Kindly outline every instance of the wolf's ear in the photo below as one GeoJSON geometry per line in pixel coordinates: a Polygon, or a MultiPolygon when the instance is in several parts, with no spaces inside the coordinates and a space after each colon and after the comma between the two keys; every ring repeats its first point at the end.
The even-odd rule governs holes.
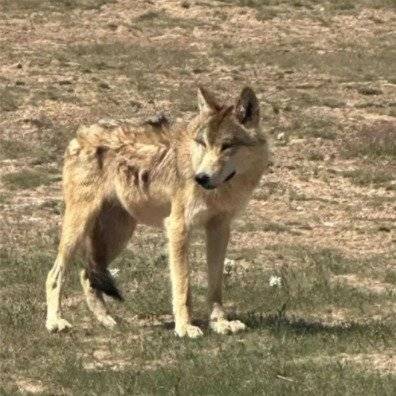
{"type": "Polygon", "coordinates": [[[253,90],[249,87],[245,87],[242,91],[237,101],[235,108],[235,115],[239,122],[243,125],[249,128],[256,127],[258,126],[259,122],[260,113],[258,100],[253,90]]]}
{"type": "Polygon", "coordinates": [[[221,107],[217,102],[212,93],[211,93],[206,89],[200,86],[198,89],[197,97],[199,110],[202,114],[202,112],[218,111],[222,108],[221,107]]]}

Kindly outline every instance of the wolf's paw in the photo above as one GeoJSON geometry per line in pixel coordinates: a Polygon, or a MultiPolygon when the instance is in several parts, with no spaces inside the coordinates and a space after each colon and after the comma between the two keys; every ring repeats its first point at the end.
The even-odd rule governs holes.
{"type": "Polygon", "coordinates": [[[107,316],[102,316],[99,318],[98,319],[101,324],[107,328],[112,329],[116,327],[117,326],[117,322],[109,315],[105,315],[107,316]]]}
{"type": "Polygon", "coordinates": [[[72,327],[72,325],[67,321],[61,318],[56,318],[52,319],[47,319],[46,323],[46,327],[48,331],[53,332],[61,332],[66,330],[72,327]]]}
{"type": "Polygon", "coordinates": [[[210,328],[215,332],[219,334],[224,334],[235,333],[246,330],[246,326],[245,324],[238,320],[234,320],[230,321],[225,319],[218,319],[218,320],[210,322],[210,328]]]}
{"type": "Polygon", "coordinates": [[[190,338],[197,338],[203,336],[203,333],[201,329],[197,326],[191,325],[192,324],[187,324],[185,325],[176,327],[175,331],[178,336],[180,337],[184,337],[186,336],[190,338]]]}

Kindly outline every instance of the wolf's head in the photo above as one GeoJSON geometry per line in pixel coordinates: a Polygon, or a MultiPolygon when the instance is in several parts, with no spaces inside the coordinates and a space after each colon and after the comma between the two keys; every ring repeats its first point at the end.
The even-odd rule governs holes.
{"type": "Polygon", "coordinates": [[[200,114],[191,122],[191,143],[192,163],[195,181],[202,187],[206,189],[214,189],[226,183],[236,176],[255,171],[255,167],[266,167],[268,160],[268,150],[266,138],[260,127],[259,103],[253,90],[246,86],[242,91],[234,106],[221,106],[210,92],[202,88],[198,88],[198,103],[200,114]]]}

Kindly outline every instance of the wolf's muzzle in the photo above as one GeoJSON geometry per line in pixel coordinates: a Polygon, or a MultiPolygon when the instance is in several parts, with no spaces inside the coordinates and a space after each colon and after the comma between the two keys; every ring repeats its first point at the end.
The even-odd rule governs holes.
{"type": "MultiPolygon", "coordinates": [[[[205,173],[201,172],[195,176],[195,181],[201,186],[206,189],[214,189],[219,186],[214,184],[213,184],[211,179],[210,176],[205,173]]],[[[225,178],[224,183],[230,180],[235,176],[236,172],[234,170],[232,173],[228,175],[226,179],[225,178]]]]}
{"type": "Polygon", "coordinates": [[[213,189],[217,187],[211,183],[211,181],[210,176],[204,173],[200,173],[195,176],[195,181],[201,186],[206,189],[213,189]]]}

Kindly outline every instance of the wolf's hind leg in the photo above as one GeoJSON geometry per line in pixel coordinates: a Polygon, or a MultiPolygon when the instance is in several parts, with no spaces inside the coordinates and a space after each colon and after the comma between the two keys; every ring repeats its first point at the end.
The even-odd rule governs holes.
{"type": "Polygon", "coordinates": [[[80,273],[80,280],[86,299],[88,307],[102,325],[103,324],[105,327],[112,328],[116,325],[116,321],[109,315],[103,298],[103,293],[98,290],[93,288],[90,283],[86,270],[82,270],[80,273]]]}
{"type": "Polygon", "coordinates": [[[121,295],[116,287],[110,274],[107,268],[110,263],[120,252],[124,248],[131,237],[136,225],[135,220],[121,207],[119,203],[114,201],[104,203],[95,220],[90,234],[86,239],[86,256],[88,268],[80,272],[80,281],[85,294],[88,307],[101,324],[108,328],[112,328],[116,325],[116,321],[109,315],[103,296],[104,293],[117,299],[122,300],[121,295]]]}
{"type": "Polygon", "coordinates": [[[92,211],[88,208],[82,212],[81,210],[77,211],[72,208],[67,208],[65,214],[63,223],[61,240],[59,245],[57,257],[54,264],[47,277],[46,284],[47,315],[46,324],[46,328],[50,331],[61,331],[71,327],[70,323],[65,320],[61,317],[61,308],[62,288],[65,272],[68,266],[73,259],[76,252],[83,238],[89,224],[92,211]]]}

